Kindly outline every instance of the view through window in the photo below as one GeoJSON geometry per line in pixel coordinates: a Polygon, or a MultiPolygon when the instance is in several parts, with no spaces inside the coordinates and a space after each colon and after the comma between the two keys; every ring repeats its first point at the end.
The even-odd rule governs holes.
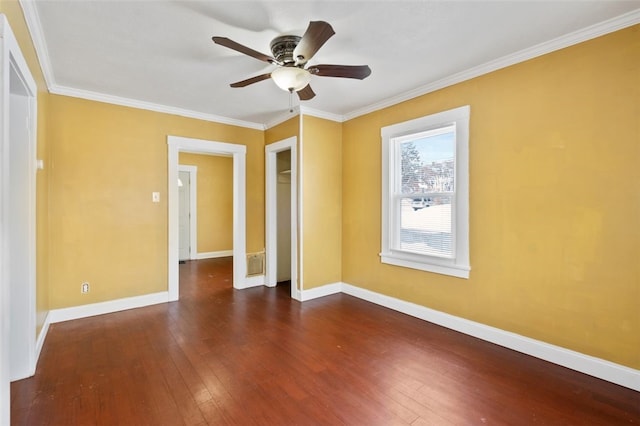
{"type": "Polygon", "coordinates": [[[469,125],[470,107],[467,105],[402,122],[381,128],[382,168],[381,262],[389,264],[464,278],[468,278],[470,269],[469,258],[469,125]]]}
{"type": "Polygon", "coordinates": [[[438,129],[411,136],[409,140],[399,140],[401,166],[399,171],[400,209],[400,249],[427,255],[450,258],[454,256],[454,243],[452,221],[454,216],[455,184],[455,124],[438,129]]]}

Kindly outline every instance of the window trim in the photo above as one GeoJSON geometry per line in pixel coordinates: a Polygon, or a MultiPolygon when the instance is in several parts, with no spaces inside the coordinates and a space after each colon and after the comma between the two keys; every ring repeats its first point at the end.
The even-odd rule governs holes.
{"type": "Polygon", "coordinates": [[[381,128],[382,148],[382,228],[381,241],[382,249],[380,255],[382,263],[405,267],[468,279],[470,270],[469,252],[469,128],[470,106],[468,105],[381,128]],[[456,252],[454,258],[446,258],[413,253],[394,248],[393,244],[399,237],[400,223],[394,200],[394,178],[396,167],[400,167],[393,140],[445,126],[452,123],[456,123],[456,146],[455,183],[456,187],[455,206],[455,214],[452,220],[455,238],[454,245],[456,252]]]}

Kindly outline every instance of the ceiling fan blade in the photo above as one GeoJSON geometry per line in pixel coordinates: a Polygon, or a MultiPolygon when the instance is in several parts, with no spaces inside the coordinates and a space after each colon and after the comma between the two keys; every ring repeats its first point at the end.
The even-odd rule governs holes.
{"type": "Polygon", "coordinates": [[[299,99],[304,101],[305,100],[309,100],[316,96],[310,85],[306,85],[302,90],[297,91],[299,99]]]}
{"type": "Polygon", "coordinates": [[[335,33],[331,25],[323,21],[311,21],[307,29],[302,38],[294,50],[294,58],[297,65],[304,64],[313,57],[313,56],[324,44],[335,33]]]}
{"type": "Polygon", "coordinates": [[[236,42],[225,37],[216,37],[215,35],[212,39],[215,43],[247,55],[255,58],[262,61],[270,63],[277,63],[277,61],[272,57],[252,49],[236,42]]]}
{"type": "Polygon", "coordinates": [[[366,65],[355,66],[347,65],[315,65],[308,68],[309,72],[315,75],[326,77],[337,77],[346,78],[363,79],[367,77],[371,74],[371,69],[366,65]]]}
{"type": "Polygon", "coordinates": [[[272,74],[268,73],[252,77],[248,79],[237,82],[230,84],[230,86],[235,88],[248,86],[248,85],[262,81],[270,78],[272,74]]]}

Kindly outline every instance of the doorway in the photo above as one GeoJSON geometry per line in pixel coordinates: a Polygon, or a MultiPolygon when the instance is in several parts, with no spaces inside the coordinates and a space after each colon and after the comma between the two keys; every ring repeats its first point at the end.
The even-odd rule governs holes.
{"type": "Polygon", "coordinates": [[[37,356],[36,349],[36,232],[35,228],[36,174],[36,138],[37,88],[5,16],[0,14],[0,72],[2,83],[0,87],[0,193],[0,379],[0,424],[9,424],[10,402],[10,382],[34,375],[37,356]]]}
{"type": "Polygon", "coordinates": [[[192,260],[197,258],[197,166],[179,165],[178,170],[179,175],[178,179],[179,207],[179,230],[178,234],[179,242],[179,261],[192,260]]]}
{"type": "Polygon", "coordinates": [[[276,157],[277,178],[276,193],[276,217],[277,228],[276,235],[277,240],[276,244],[277,248],[277,266],[276,279],[277,283],[285,282],[291,280],[291,196],[291,149],[277,152],[276,157]]]}
{"type": "Polygon", "coordinates": [[[288,275],[291,281],[291,297],[300,301],[301,293],[299,288],[298,265],[298,237],[297,233],[298,223],[298,205],[296,136],[265,146],[266,176],[266,248],[267,252],[266,273],[266,285],[273,287],[281,280],[288,275]],[[282,228],[288,225],[288,232],[282,228]],[[288,213],[282,210],[288,208],[288,213]],[[284,267],[290,270],[284,271],[284,267]],[[288,253],[283,252],[288,249],[288,253]]]}
{"type": "Polygon", "coordinates": [[[168,223],[169,227],[168,238],[168,285],[169,301],[175,301],[179,299],[179,276],[178,272],[179,244],[178,234],[179,230],[178,175],[178,158],[180,152],[225,156],[233,157],[233,287],[237,289],[247,288],[246,262],[246,146],[242,145],[173,136],[168,136],[168,223]]]}

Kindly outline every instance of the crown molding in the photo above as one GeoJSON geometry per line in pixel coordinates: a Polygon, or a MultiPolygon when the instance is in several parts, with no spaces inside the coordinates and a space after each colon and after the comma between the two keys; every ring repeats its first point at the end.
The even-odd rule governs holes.
{"type": "Polygon", "coordinates": [[[345,121],[344,116],[328,112],[310,108],[304,106],[300,106],[301,115],[306,115],[324,119],[341,123],[345,121]]]}
{"type": "Polygon", "coordinates": [[[264,130],[264,124],[235,119],[174,107],[121,97],[95,92],[61,86],[55,86],[49,88],[50,93],[112,104],[175,115],[207,121],[254,129],[260,130],[264,130]]]}
{"type": "MultiPolygon", "coordinates": [[[[421,86],[417,88],[352,111],[341,115],[300,106],[294,108],[294,113],[313,116],[339,122],[343,122],[465,81],[555,51],[640,23],[640,8],[627,13],[517,52],[421,86]]],[[[173,107],[56,85],[46,44],[34,0],[19,0],[40,64],[48,88],[51,93],[160,112],[225,124],[262,130],[271,128],[291,118],[292,114],[288,112],[277,116],[274,120],[266,123],[258,123],[240,120],[173,107]]]]}
{"type": "Polygon", "coordinates": [[[124,106],[165,113],[212,122],[225,124],[261,130],[265,128],[263,124],[235,119],[184,109],[126,98],[95,92],[67,87],[58,85],[55,80],[48,51],[36,5],[33,0],[19,0],[24,15],[28,30],[31,36],[47,87],[50,93],[124,106]]]}
{"type": "Polygon", "coordinates": [[[30,34],[43,75],[48,89],[55,85],[55,81],[49,56],[46,42],[43,33],[40,20],[34,0],[19,0],[19,3],[22,9],[27,27],[30,34]]]}
{"type": "Polygon", "coordinates": [[[345,121],[430,93],[515,64],[565,48],[640,23],[640,8],[627,13],[548,41],[466,70],[387,99],[353,111],[344,115],[345,121]]]}

